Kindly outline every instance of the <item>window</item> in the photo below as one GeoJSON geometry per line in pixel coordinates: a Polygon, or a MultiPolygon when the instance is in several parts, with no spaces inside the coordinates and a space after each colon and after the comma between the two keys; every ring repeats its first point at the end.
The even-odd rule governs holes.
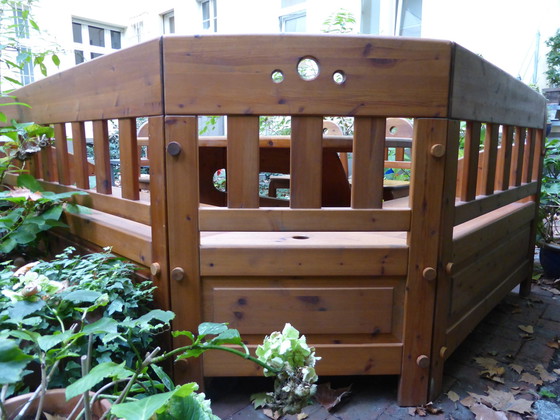
{"type": "MultiPolygon", "coordinates": [[[[29,10],[20,6],[18,7],[14,6],[12,10],[13,14],[15,33],[16,38],[23,39],[30,39],[29,22],[27,17],[29,10]]],[[[31,59],[27,59],[21,63],[20,76],[21,83],[24,85],[28,84],[34,81],[34,66],[31,59]]],[[[21,57],[31,57],[32,51],[27,47],[22,45],[18,49],[18,55],[21,57]]]]}
{"type": "Polygon", "coordinates": [[[380,0],[362,0],[361,21],[361,25],[360,32],[363,34],[373,34],[377,35],[380,34],[380,0]]]}
{"type": "Polygon", "coordinates": [[[306,11],[300,11],[302,12],[293,13],[286,15],[280,17],[280,28],[281,32],[306,32],[306,11]]]}
{"type": "Polygon", "coordinates": [[[174,10],[169,12],[162,15],[163,31],[164,34],[171,34],[175,33],[175,29],[174,10]]]}
{"type": "Polygon", "coordinates": [[[422,7],[422,0],[400,0],[398,7],[398,21],[397,25],[398,29],[398,35],[416,37],[420,37],[421,33],[422,7]]]}
{"type": "Polygon", "coordinates": [[[202,15],[202,28],[210,32],[217,32],[217,9],[216,0],[199,0],[201,5],[202,15]]]}
{"type": "Polygon", "coordinates": [[[284,8],[293,6],[299,4],[303,3],[307,0],[281,0],[281,7],[284,8]]]}
{"type": "Polygon", "coordinates": [[[29,10],[25,9],[20,6],[13,6],[13,13],[14,21],[16,36],[18,38],[22,38],[27,39],[30,37],[29,28],[29,22],[27,18],[26,18],[29,13],[29,10]]]}
{"type": "Polygon", "coordinates": [[[113,27],[106,26],[101,24],[75,20],[72,24],[75,62],[77,64],[93,59],[118,49],[121,49],[121,43],[122,33],[120,29],[113,27]]]}

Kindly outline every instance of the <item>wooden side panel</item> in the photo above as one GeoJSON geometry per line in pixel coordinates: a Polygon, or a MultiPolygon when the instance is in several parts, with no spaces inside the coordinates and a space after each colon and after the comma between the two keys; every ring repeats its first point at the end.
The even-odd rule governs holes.
{"type": "Polygon", "coordinates": [[[227,174],[227,183],[228,207],[233,208],[258,208],[259,204],[259,117],[255,116],[230,116],[228,120],[227,174]]]}
{"type": "Polygon", "coordinates": [[[470,121],[467,124],[462,170],[458,188],[459,192],[459,196],[462,201],[472,201],[476,196],[478,173],[479,150],[480,146],[481,123],[470,121]]]}
{"type": "Polygon", "coordinates": [[[87,162],[86,145],[86,140],[84,124],[83,122],[75,122],[71,124],[72,130],[73,151],[74,156],[73,163],[73,173],[75,178],[76,186],[81,189],[89,189],[89,175],[87,162]]]}
{"type": "Polygon", "coordinates": [[[293,208],[320,208],[322,193],[321,189],[322,181],[322,139],[323,121],[322,117],[294,117],[292,119],[292,144],[290,156],[290,206],[293,208]]]}
{"type": "Polygon", "coordinates": [[[112,192],[111,167],[110,162],[109,143],[107,121],[105,120],[98,120],[93,122],[94,150],[96,182],[96,191],[103,194],[111,194],[112,192]]]}
{"type": "MultiPolygon", "coordinates": [[[[168,244],[170,276],[163,280],[170,283],[171,307],[176,314],[173,329],[195,331],[201,321],[201,298],[199,266],[199,244],[198,211],[199,203],[198,162],[199,157],[198,136],[198,123],[196,117],[165,117],[165,143],[178,142],[182,150],[177,156],[166,156],[166,190],[173,193],[168,193],[167,200],[168,244]]],[[[182,362],[175,364],[175,383],[181,383],[193,380],[199,382],[203,378],[201,360],[197,359],[189,359],[188,363],[182,362]]],[[[174,346],[186,345],[188,341],[184,336],[174,340],[174,346]]]]}
{"type": "Polygon", "coordinates": [[[386,118],[374,118],[356,117],[354,123],[354,135],[352,185],[352,193],[351,200],[352,208],[381,208],[383,199],[383,184],[386,118]]]}
{"type": "Polygon", "coordinates": [[[193,113],[207,115],[233,114],[306,115],[392,115],[422,117],[447,115],[451,46],[449,42],[367,37],[305,36],[284,33],[283,35],[170,37],[163,39],[166,112],[170,114],[193,113]],[[319,66],[319,75],[312,81],[303,80],[297,73],[297,66],[302,57],[314,57],[319,66]],[[277,70],[284,72],[284,79],[280,84],[272,81],[272,73],[277,70]],[[333,73],[343,71],[346,77],[343,84],[333,82],[333,73]]]}
{"type": "Polygon", "coordinates": [[[68,149],[67,144],[66,129],[65,124],[55,124],[54,127],[55,139],[55,143],[57,159],[56,160],[58,176],[59,183],[66,185],[72,184],[70,173],[70,168],[68,156],[68,149]]]}
{"type": "Polygon", "coordinates": [[[509,76],[503,71],[471,52],[460,46],[455,46],[449,118],[464,120],[470,120],[538,128],[544,128],[544,116],[546,112],[546,101],[544,97],[536,92],[530,92],[524,83],[509,76]]]}
{"type": "Polygon", "coordinates": [[[140,188],[139,185],[139,164],[137,150],[136,119],[119,119],[119,135],[121,180],[122,196],[127,199],[134,200],[138,200],[140,188]]]}

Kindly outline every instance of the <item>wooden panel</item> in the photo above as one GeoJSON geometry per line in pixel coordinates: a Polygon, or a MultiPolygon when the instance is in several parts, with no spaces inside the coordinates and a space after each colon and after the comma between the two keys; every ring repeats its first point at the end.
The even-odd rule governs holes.
{"type": "MultiPolygon", "coordinates": [[[[313,337],[307,336],[308,343],[316,348],[316,353],[323,359],[316,365],[317,373],[322,376],[327,375],[398,375],[401,371],[402,345],[397,343],[372,345],[373,344],[344,344],[326,345],[313,342],[313,337]]],[[[249,361],[244,361],[237,356],[224,352],[215,351],[204,353],[204,371],[206,376],[262,376],[261,368],[249,361]]],[[[249,346],[253,354],[256,346],[249,346]]],[[[280,330],[282,326],[277,328],[280,330]]]]}
{"type": "Polygon", "coordinates": [[[121,182],[122,194],[123,198],[134,200],[139,200],[139,165],[137,152],[138,146],[137,146],[136,123],[136,119],[119,119],[119,135],[120,157],[121,182]]]}
{"type": "Polygon", "coordinates": [[[545,135],[544,130],[537,130],[536,135],[535,151],[534,162],[533,167],[532,180],[537,180],[541,178],[542,172],[542,159],[545,153],[545,149],[543,139],[545,135]]]}
{"type": "Polygon", "coordinates": [[[110,158],[109,145],[108,129],[106,120],[98,120],[93,122],[94,151],[95,163],[96,189],[98,193],[107,194],[112,194],[112,184],[110,158]]]}
{"type": "Polygon", "coordinates": [[[290,206],[293,208],[320,208],[322,193],[321,189],[322,181],[322,139],[323,121],[322,117],[292,117],[292,143],[290,157],[290,206]]]}
{"type": "Polygon", "coordinates": [[[56,162],[57,165],[58,179],[61,184],[68,185],[73,184],[70,175],[70,168],[68,156],[68,152],[66,132],[66,128],[65,124],[54,124],[55,141],[56,153],[57,157],[56,162]]]}
{"type": "Polygon", "coordinates": [[[456,206],[455,221],[455,225],[458,225],[509,204],[529,196],[537,193],[538,187],[537,182],[533,182],[516,188],[501,192],[466,203],[460,203],[456,206]]]}
{"type": "Polygon", "coordinates": [[[337,231],[407,231],[410,226],[410,210],[351,210],[323,209],[319,210],[307,209],[286,209],[262,208],[258,211],[250,210],[225,210],[217,208],[200,208],[200,230],[205,231],[337,231]]]}
{"type": "Polygon", "coordinates": [[[266,282],[256,282],[251,288],[229,287],[216,285],[212,289],[211,296],[213,308],[212,319],[228,323],[231,327],[239,330],[241,334],[266,334],[278,328],[279,320],[289,313],[289,322],[308,334],[369,334],[390,333],[392,329],[392,316],[394,301],[394,291],[392,287],[340,287],[334,288],[300,287],[267,287],[266,282]]]}
{"type": "Polygon", "coordinates": [[[546,109],[546,99],[538,93],[529,89],[523,82],[515,79],[506,73],[480,57],[457,44],[455,48],[449,117],[455,119],[481,121],[539,128],[544,128],[546,109]]]}
{"type": "Polygon", "coordinates": [[[344,248],[298,248],[294,247],[274,249],[257,246],[229,247],[209,247],[204,245],[201,250],[201,273],[206,276],[225,275],[268,275],[272,273],[279,275],[370,275],[374,276],[391,275],[402,275],[406,274],[408,251],[407,247],[350,249],[344,248]]]}
{"type": "Polygon", "coordinates": [[[484,195],[490,195],[494,192],[494,188],[496,176],[496,172],[499,135],[499,125],[487,123],[486,126],[486,133],[484,143],[484,148],[481,181],[479,185],[479,194],[484,195]]]}
{"type": "Polygon", "coordinates": [[[111,246],[113,251],[118,254],[130,259],[143,265],[150,265],[152,261],[151,252],[151,235],[149,226],[138,223],[122,218],[117,217],[104,213],[93,211],[90,213],[77,215],[66,213],[65,219],[71,233],[102,247],[111,246]]]}
{"type": "Polygon", "coordinates": [[[513,164],[511,168],[510,179],[510,185],[515,186],[521,185],[522,177],[522,172],[524,157],[525,140],[526,132],[524,128],[516,126],[514,136],[514,143],[512,160],[513,164]]]}
{"type": "Polygon", "coordinates": [[[451,48],[451,43],[439,41],[361,37],[287,35],[167,37],[163,39],[166,112],[170,114],[193,113],[207,115],[231,114],[310,115],[355,115],[444,116],[447,112],[451,48]],[[319,76],[313,81],[301,80],[296,70],[300,58],[310,56],[315,58],[319,64],[319,76]],[[343,84],[336,84],[331,76],[337,71],[342,71],[347,75],[343,84]],[[276,69],[282,71],[285,77],[282,83],[274,83],[271,76],[276,69]]]}
{"type": "Polygon", "coordinates": [[[255,116],[230,116],[228,117],[227,178],[228,207],[233,208],[257,208],[259,205],[259,117],[255,116]]]}
{"type": "Polygon", "coordinates": [[[160,39],[150,41],[134,46],[69,69],[33,83],[14,92],[20,102],[29,104],[32,108],[20,107],[16,110],[10,106],[8,114],[19,121],[33,121],[37,123],[50,123],[85,120],[92,120],[153,115],[163,114],[160,56],[160,39]]]}
{"type": "Polygon", "coordinates": [[[533,173],[533,168],[535,152],[536,130],[531,128],[527,130],[526,150],[523,163],[522,180],[523,183],[531,182],[533,173]]]}
{"type": "Polygon", "coordinates": [[[508,190],[510,183],[510,177],[512,153],[513,137],[513,127],[505,125],[502,128],[502,136],[501,145],[498,154],[498,168],[496,176],[496,182],[495,189],[500,190],[508,190]]]}
{"type": "MultiPolygon", "coordinates": [[[[170,283],[171,308],[177,314],[173,324],[173,329],[195,331],[201,322],[201,297],[199,267],[199,230],[198,226],[199,184],[198,180],[199,168],[198,125],[197,117],[166,117],[165,122],[165,142],[166,146],[171,142],[178,142],[182,150],[177,156],[166,156],[166,188],[167,194],[168,248],[170,277],[164,280],[170,283]]],[[[198,382],[203,379],[201,360],[189,360],[189,364],[179,363],[175,365],[174,377],[176,384],[194,380],[198,382]]],[[[189,344],[185,336],[174,339],[174,346],[189,344]]]]}
{"type": "Polygon", "coordinates": [[[459,196],[462,201],[469,201],[474,199],[476,195],[478,172],[478,165],[480,144],[481,124],[477,122],[469,121],[468,120],[465,141],[462,175],[460,179],[459,192],[459,196]]]}
{"type": "Polygon", "coordinates": [[[352,191],[351,202],[352,208],[381,208],[383,199],[383,182],[386,120],[385,118],[373,118],[357,117],[354,121],[354,137],[352,163],[352,191]]]}
{"type": "Polygon", "coordinates": [[[87,162],[86,144],[86,140],[84,124],[83,122],[73,122],[71,125],[72,131],[73,153],[74,157],[73,164],[73,172],[76,184],[77,187],[83,189],[89,189],[90,186],[89,181],[89,174],[87,162]]]}
{"type": "Polygon", "coordinates": [[[41,155],[41,162],[42,170],[41,168],[42,176],[45,181],[56,182],[58,177],[55,171],[56,167],[55,160],[56,158],[54,149],[49,145],[40,150],[39,154],[41,155]]]}

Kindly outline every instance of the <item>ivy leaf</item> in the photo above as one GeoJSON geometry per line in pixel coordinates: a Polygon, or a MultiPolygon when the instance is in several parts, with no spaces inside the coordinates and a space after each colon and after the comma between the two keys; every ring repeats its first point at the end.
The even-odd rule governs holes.
{"type": "Polygon", "coordinates": [[[231,344],[236,344],[241,346],[243,343],[239,331],[236,329],[228,329],[223,332],[216,337],[210,341],[210,344],[216,345],[231,344]]]}
{"type": "Polygon", "coordinates": [[[89,334],[108,333],[117,334],[119,322],[112,318],[108,318],[104,317],[93,323],[86,325],[83,329],[84,334],[88,335],[89,334]]]}
{"type": "Polygon", "coordinates": [[[228,329],[227,324],[223,323],[217,323],[205,322],[200,324],[198,328],[198,332],[199,336],[214,335],[218,335],[227,330],[228,329]]]}
{"type": "Polygon", "coordinates": [[[33,357],[26,354],[18,347],[17,343],[11,340],[2,340],[0,343],[0,385],[8,384],[18,382],[21,378],[24,371],[27,365],[33,358],[33,357]]]}
{"type": "Polygon", "coordinates": [[[40,183],[32,175],[25,173],[23,173],[18,176],[17,180],[17,184],[19,187],[23,187],[28,189],[33,192],[42,191],[43,191],[43,189],[40,183]]]}
{"type": "Polygon", "coordinates": [[[39,299],[39,300],[33,302],[33,301],[24,300],[16,302],[9,312],[10,318],[14,321],[20,321],[27,316],[40,310],[45,306],[45,302],[39,299]]]}
{"type": "Polygon", "coordinates": [[[44,351],[48,351],[62,342],[67,340],[74,334],[72,330],[68,330],[62,333],[50,335],[44,335],[39,337],[38,341],[40,348],[44,351]]]}
{"type": "Polygon", "coordinates": [[[219,419],[218,417],[212,414],[210,407],[204,400],[204,394],[189,393],[191,394],[183,396],[177,394],[172,397],[165,411],[157,414],[157,420],[173,420],[177,419],[194,420],[210,420],[219,419]]]}
{"type": "Polygon", "coordinates": [[[100,292],[89,290],[76,290],[67,294],[64,299],[74,303],[90,302],[94,302],[101,296],[100,292]]]}
{"type": "Polygon", "coordinates": [[[66,387],[66,399],[68,400],[74,397],[89,391],[100,382],[106,378],[121,379],[127,378],[133,375],[132,371],[125,367],[125,363],[117,364],[113,362],[106,362],[98,365],[91,369],[91,370],[88,374],[66,387]]]}

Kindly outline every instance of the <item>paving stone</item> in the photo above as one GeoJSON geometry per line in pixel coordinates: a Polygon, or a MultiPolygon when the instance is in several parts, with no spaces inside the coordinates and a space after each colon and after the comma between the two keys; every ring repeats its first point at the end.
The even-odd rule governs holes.
{"type": "MultiPolygon", "coordinates": [[[[557,322],[560,323],[560,304],[549,304],[546,309],[542,317],[544,319],[557,322]]],[[[559,333],[560,335],[560,331],[559,329],[559,333]]]]}

